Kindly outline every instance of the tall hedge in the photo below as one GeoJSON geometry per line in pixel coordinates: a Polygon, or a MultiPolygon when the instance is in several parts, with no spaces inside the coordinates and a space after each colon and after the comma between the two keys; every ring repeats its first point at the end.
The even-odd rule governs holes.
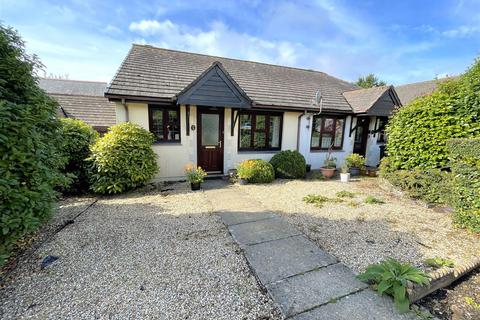
{"type": "Polygon", "coordinates": [[[446,142],[452,138],[475,137],[480,136],[480,62],[476,61],[462,76],[438,84],[438,89],[431,95],[417,99],[408,105],[398,109],[392,118],[387,128],[388,139],[387,148],[391,163],[396,169],[412,169],[417,167],[428,168],[442,167],[448,165],[449,159],[446,142]]]}
{"type": "Polygon", "coordinates": [[[23,42],[15,30],[4,26],[0,24],[0,265],[4,262],[12,246],[20,237],[36,228],[51,214],[56,196],[55,187],[65,181],[60,171],[64,163],[64,159],[60,150],[61,144],[60,123],[56,116],[57,105],[55,101],[47,96],[38,86],[35,71],[41,68],[41,64],[35,56],[28,55],[25,51],[23,42]]]}
{"type": "Polygon", "coordinates": [[[137,125],[130,123],[123,123],[111,127],[108,132],[91,147],[92,154],[88,159],[91,165],[90,178],[91,188],[94,192],[106,194],[120,193],[143,185],[151,179],[158,171],[158,166],[156,160],[157,156],[152,149],[152,144],[154,140],[153,134],[137,125]]]}
{"type": "Polygon", "coordinates": [[[62,189],[64,193],[78,194],[87,191],[89,187],[88,182],[87,167],[86,158],[88,158],[90,154],[90,148],[99,136],[93,127],[81,120],[68,118],[61,119],[62,126],[61,128],[62,146],[62,150],[67,162],[63,171],[70,178],[67,186],[62,189]]]}
{"type": "Polygon", "coordinates": [[[480,138],[474,139],[455,139],[449,140],[447,144],[449,149],[452,162],[453,184],[453,189],[451,193],[451,203],[455,209],[454,218],[455,222],[460,226],[476,232],[480,232],[480,138]]]}

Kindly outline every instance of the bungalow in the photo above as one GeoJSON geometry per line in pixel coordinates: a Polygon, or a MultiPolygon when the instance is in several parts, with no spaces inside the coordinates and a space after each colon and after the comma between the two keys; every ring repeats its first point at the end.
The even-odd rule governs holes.
{"type": "Polygon", "coordinates": [[[105,82],[84,81],[74,80],[55,79],[39,78],[39,85],[48,95],[56,100],[59,104],[59,108],[57,113],[59,117],[72,118],[82,120],[91,126],[100,133],[105,133],[109,127],[116,123],[115,110],[115,103],[110,102],[104,97],[104,93],[107,86],[105,82]]]}
{"type": "Polygon", "coordinates": [[[108,87],[104,96],[116,104],[116,123],[128,121],[138,124],[155,134],[156,140],[153,148],[158,155],[160,170],[157,179],[177,179],[183,176],[183,165],[194,162],[212,174],[224,174],[244,160],[254,158],[269,160],[278,150],[298,150],[314,168],[319,168],[325,159],[329,148],[333,149],[333,156],[337,158],[337,164],[341,165],[348,154],[355,152],[367,156],[369,166],[378,166],[385,139],[383,129],[388,117],[394,108],[401,105],[393,87],[389,86],[367,89],[362,89],[353,84],[317,71],[177,51],[134,44],[108,87]],[[321,93],[321,111],[314,97],[321,93]]]}

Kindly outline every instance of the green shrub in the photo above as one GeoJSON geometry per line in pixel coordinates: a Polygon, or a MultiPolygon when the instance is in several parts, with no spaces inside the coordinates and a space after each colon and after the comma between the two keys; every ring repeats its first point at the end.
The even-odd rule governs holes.
{"type": "Polygon", "coordinates": [[[362,155],[354,153],[350,154],[345,158],[345,164],[350,168],[363,168],[365,164],[366,160],[362,155]]]}
{"type": "Polygon", "coordinates": [[[92,190],[97,193],[119,193],[143,185],[151,179],[158,172],[158,168],[156,160],[157,157],[151,146],[154,141],[154,135],[134,123],[123,123],[111,127],[108,132],[91,147],[91,157],[87,159],[91,165],[90,181],[92,190]]]}
{"type": "Polygon", "coordinates": [[[66,193],[80,193],[88,190],[87,164],[85,160],[90,154],[90,146],[97,140],[99,135],[93,128],[93,127],[80,120],[65,118],[60,120],[62,124],[61,135],[63,141],[62,150],[67,162],[63,171],[65,174],[70,176],[71,180],[67,186],[62,191],[66,193]]]}
{"type": "Polygon", "coordinates": [[[355,194],[351,192],[347,191],[340,191],[336,193],[336,196],[340,198],[354,198],[355,196],[355,194]]]}
{"type": "Polygon", "coordinates": [[[464,74],[456,79],[439,83],[438,88],[433,94],[415,100],[408,105],[398,109],[390,120],[386,130],[388,135],[387,152],[395,169],[430,168],[448,166],[449,160],[446,143],[448,139],[466,137],[480,137],[480,97],[478,93],[480,89],[480,61],[476,61],[474,65],[464,74]]]}
{"type": "Polygon", "coordinates": [[[425,260],[425,263],[426,265],[435,269],[439,269],[445,267],[453,268],[454,267],[454,263],[452,260],[439,257],[433,257],[435,258],[430,258],[425,260]]]}
{"type": "Polygon", "coordinates": [[[306,162],[304,157],[297,151],[285,150],[287,151],[282,151],[274,155],[270,161],[275,171],[275,175],[277,178],[294,179],[304,178],[306,173],[306,162]]]}
{"type": "Polygon", "coordinates": [[[260,159],[254,159],[250,160],[247,160],[240,163],[237,169],[237,173],[239,177],[246,180],[250,183],[270,183],[275,179],[275,175],[273,167],[270,163],[260,159]]]}
{"type": "Polygon", "coordinates": [[[451,204],[454,209],[454,222],[459,226],[475,232],[480,232],[480,138],[474,139],[455,139],[448,142],[448,146],[452,162],[452,172],[453,176],[451,198],[451,204]]]}
{"type": "Polygon", "coordinates": [[[380,176],[388,181],[393,185],[403,190],[410,197],[421,200],[427,203],[443,204],[447,204],[450,199],[452,174],[448,172],[437,169],[422,170],[419,167],[412,170],[393,170],[389,165],[389,158],[383,158],[380,167],[380,176]]]}
{"type": "Polygon", "coordinates": [[[385,202],[384,200],[377,198],[373,196],[368,196],[364,199],[364,203],[371,204],[384,204],[385,202]]]}
{"type": "Polygon", "coordinates": [[[310,204],[314,204],[317,207],[321,208],[325,202],[330,202],[334,203],[343,202],[343,200],[342,199],[334,198],[329,198],[325,196],[319,195],[310,194],[304,197],[303,196],[303,201],[310,204]]]}
{"type": "Polygon", "coordinates": [[[18,239],[37,228],[45,220],[50,216],[57,194],[53,189],[66,181],[60,171],[64,164],[64,160],[60,151],[61,142],[60,129],[60,123],[56,117],[57,103],[45,94],[37,85],[37,79],[34,73],[42,65],[35,56],[31,56],[25,53],[24,44],[19,35],[15,31],[0,24],[0,186],[0,266],[4,263],[12,247],[18,239]]]}
{"type": "Polygon", "coordinates": [[[407,263],[403,264],[392,258],[389,258],[377,264],[373,264],[367,267],[366,271],[358,276],[360,280],[373,283],[375,289],[381,295],[384,293],[393,296],[395,305],[401,313],[409,311],[409,302],[406,291],[407,285],[407,281],[422,285],[428,285],[428,276],[423,272],[407,263]]]}

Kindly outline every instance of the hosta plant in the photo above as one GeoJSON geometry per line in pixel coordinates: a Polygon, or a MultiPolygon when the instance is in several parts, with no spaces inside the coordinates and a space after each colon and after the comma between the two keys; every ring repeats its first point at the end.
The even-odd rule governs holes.
{"type": "Polygon", "coordinates": [[[372,283],[374,288],[381,295],[385,293],[393,297],[395,305],[399,311],[403,313],[408,311],[410,304],[408,299],[406,290],[408,281],[424,286],[429,283],[427,275],[420,270],[407,263],[402,263],[392,258],[388,258],[380,263],[369,265],[364,273],[357,276],[359,280],[372,283]]]}

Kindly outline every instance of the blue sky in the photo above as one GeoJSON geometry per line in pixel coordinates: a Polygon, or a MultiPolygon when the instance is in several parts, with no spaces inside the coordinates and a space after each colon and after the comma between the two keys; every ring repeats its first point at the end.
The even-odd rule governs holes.
{"type": "Polygon", "coordinates": [[[160,1],[124,1],[120,0],[98,1],[81,0],[61,1],[37,0],[0,0],[0,21],[17,29],[26,41],[28,51],[37,54],[46,66],[46,74],[66,75],[71,79],[110,81],[132,44],[143,43],[168,48],[319,70],[352,82],[361,75],[372,73],[391,84],[400,84],[462,73],[480,53],[480,0],[420,0],[386,1],[375,0],[260,1],[254,0],[230,1],[184,1],[180,0],[160,1]]]}

